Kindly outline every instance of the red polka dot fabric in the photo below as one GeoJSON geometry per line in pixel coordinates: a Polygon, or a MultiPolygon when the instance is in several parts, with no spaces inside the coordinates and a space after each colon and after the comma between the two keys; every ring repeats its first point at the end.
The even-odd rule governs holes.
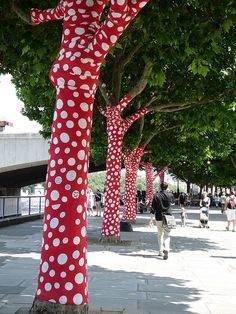
{"type": "Polygon", "coordinates": [[[119,103],[118,105],[109,105],[104,111],[100,106],[99,108],[100,112],[106,117],[107,123],[108,145],[107,157],[106,164],[106,183],[105,204],[105,208],[103,216],[102,231],[102,235],[108,237],[112,236],[119,237],[120,235],[120,221],[119,217],[120,203],[120,186],[121,166],[122,148],[123,138],[125,134],[131,125],[138,119],[143,115],[150,111],[146,109],[141,109],[131,116],[123,119],[121,116],[122,112],[124,109],[133,98],[127,94],[119,103]]]}
{"type": "Polygon", "coordinates": [[[153,184],[156,177],[153,174],[153,167],[151,162],[145,162],[144,164],[146,176],[146,200],[147,200],[149,204],[153,204],[152,203],[154,192],[153,184]]]}
{"type": "Polygon", "coordinates": [[[137,174],[139,167],[140,161],[144,152],[144,147],[136,147],[134,150],[127,154],[123,154],[124,162],[126,170],[125,183],[124,209],[122,216],[122,220],[131,221],[129,220],[135,221],[136,219],[136,184],[137,174]]]}
{"type": "Polygon", "coordinates": [[[160,182],[164,182],[164,180],[163,176],[165,172],[168,168],[168,166],[163,167],[159,172],[154,175],[153,170],[153,166],[151,162],[146,162],[142,164],[144,164],[146,175],[146,200],[148,200],[149,204],[152,204],[153,197],[154,191],[153,184],[155,180],[159,175],[160,179],[160,182]]]}
{"type": "Polygon", "coordinates": [[[80,305],[88,302],[87,258],[86,253],[87,249],[86,232],[86,197],[88,166],[88,158],[92,119],[93,104],[98,82],[99,72],[101,64],[109,50],[114,45],[125,29],[148,0],[111,0],[108,16],[103,25],[100,25],[100,17],[109,0],[61,0],[56,8],[45,10],[31,9],[30,13],[32,23],[36,25],[45,22],[63,19],[63,33],[61,45],[58,55],[51,68],[50,79],[57,91],[56,101],[52,129],[52,134],[46,186],[46,200],[41,260],[36,295],[36,299],[62,304],[80,305]]]}

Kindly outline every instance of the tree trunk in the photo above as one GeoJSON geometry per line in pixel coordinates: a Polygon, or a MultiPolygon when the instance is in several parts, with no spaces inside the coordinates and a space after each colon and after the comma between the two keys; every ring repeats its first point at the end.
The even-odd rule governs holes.
{"type": "Polygon", "coordinates": [[[122,217],[124,220],[131,221],[135,221],[136,219],[136,184],[137,174],[141,158],[144,152],[144,148],[142,147],[136,147],[134,150],[126,155],[123,155],[125,165],[126,169],[125,186],[125,190],[124,205],[125,205],[122,217]]]}
{"type": "Polygon", "coordinates": [[[154,192],[153,181],[154,183],[153,171],[153,167],[151,162],[145,162],[146,181],[146,199],[148,202],[149,206],[151,206],[153,198],[154,192]]]}
{"type": "Polygon", "coordinates": [[[133,171],[126,170],[125,183],[125,187],[124,206],[125,206],[124,209],[122,217],[123,220],[130,221],[136,221],[136,184],[137,172],[133,171]]]}
{"type": "MultiPolygon", "coordinates": [[[[84,15],[78,12],[82,9],[89,10],[86,3],[79,1],[71,1],[71,6],[66,6],[67,1],[61,1],[56,8],[49,10],[41,10],[33,9],[30,11],[32,23],[37,24],[57,19],[63,19],[63,29],[62,44],[58,55],[51,69],[50,80],[56,88],[57,96],[53,123],[47,176],[45,212],[42,251],[35,301],[31,311],[35,313],[43,313],[46,305],[48,313],[60,313],[62,305],[68,305],[68,309],[73,305],[78,306],[78,313],[87,313],[88,292],[87,283],[87,264],[86,253],[87,249],[86,232],[86,197],[88,166],[88,157],[92,119],[93,104],[98,82],[99,70],[105,56],[140,10],[149,0],[130,2],[127,11],[127,0],[122,3],[112,2],[109,9],[108,16],[101,27],[99,28],[101,14],[108,0],[102,0],[91,9],[95,14],[84,15]],[[58,311],[51,310],[58,306],[58,311]],[[89,26],[93,24],[97,26],[93,28],[89,26]],[[80,19],[77,23],[78,15],[80,19]]],[[[65,310],[65,313],[70,313],[70,310],[65,310]]]]}
{"type": "Polygon", "coordinates": [[[191,182],[189,181],[186,182],[187,186],[187,192],[189,195],[190,191],[191,182]]]}
{"type": "Polygon", "coordinates": [[[160,183],[163,183],[165,180],[165,172],[161,172],[159,176],[160,180],[160,183]]]}
{"type": "MultiPolygon", "coordinates": [[[[121,153],[123,137],[123,132],[121,132],[119,126],[114,123],[111,119],[107,126],[108,134],[108,146],[106,166],[106,183],[105,204],[105,208],[103,216],[102,233],[102,237],[112,237],[116,243],[117,241],[116,237],[120,238],[120,220],[119,216],[120,202],[120,189],[121,167],[121,153]]],[[[103,242],[105,241],[103,238],[103,242]]]]}
{"type": "Polygon", "coordinates": [[[41,314],[45,313],[50,314],[88,314],[88,305],[84,305],[86,304],[75,306],[77,305],[68,305],[58,304],[50,302],[40,301],[35,299],[32,307],[29,311],[28,313],[33,314],[41,314]]]}

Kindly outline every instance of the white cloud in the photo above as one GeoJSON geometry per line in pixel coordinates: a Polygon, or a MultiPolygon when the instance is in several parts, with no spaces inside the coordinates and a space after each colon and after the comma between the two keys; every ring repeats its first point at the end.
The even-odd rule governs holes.
{"type": "Polygon", "coordinates": [[[31,121],[26,117],[21,114],[21,110],[24,104],[18,99],[16,95],[16,91],[14,86],[11,82],[11,75],[1,75],[0,78],[0,120],[8,121],[13,123],[13,127],[7,126],[5,128],[4,133],[38,133],[41,128],[39,124],[35,122],[31,121]]]}

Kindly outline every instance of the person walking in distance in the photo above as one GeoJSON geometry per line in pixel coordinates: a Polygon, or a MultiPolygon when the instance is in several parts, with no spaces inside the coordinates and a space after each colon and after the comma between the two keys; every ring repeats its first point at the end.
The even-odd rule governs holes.
{"type": "Polygon", "coordinates": [[[220,198],[221,208],[221,213],[223,214],[225,206],[227,196],[226,198],[226,196],[225,192],[223,192],[220,198]]]}
{"type": "Polygon", "coordinates": [[[232,221],[233,228],[232,231],[235,232],[236,218],[236,198],[233,192],[232,191],[230,195],[226,200],[224,211],[224,214],[225,212],[227,216],[227,220],[228,222],[226,228],[227,231],[229,231],[230,225],[232,221]]]}
{"type": "Polygon", "coordinates": [[[96,216],[101,216],[102,206],[102,194],[98,188],[97,191],[95,195],[96,209],[97,213],[96,216]]]}
{"type": "Polygon", "coordinates": [[[163,256],[163,259],[167,261],[170,249],[170,229],[165,225],[163,225],[163,215],[161,214],[167,214],[171,215],[172,213],[171,208],[171,204],[174,203],[174,197],[172,193],[168,192],[167,193],[168,184],[164,182],[162,182],[160,186],[160,192],[155,193],[154,196],[152,203],[152,207],[151,214],[154,214],[155,216],[156,223],[157,227],[157,234],[159,249],[159,256],[163,256]]]}

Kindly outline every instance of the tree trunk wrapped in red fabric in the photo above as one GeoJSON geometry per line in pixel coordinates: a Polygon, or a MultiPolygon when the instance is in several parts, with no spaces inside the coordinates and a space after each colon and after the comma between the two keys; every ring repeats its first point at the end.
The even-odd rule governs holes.
{"type": "Polygon", "coordinates": [[[86,249],[86,197],[89,149],[94,99],[97,87],[100,67],[106,55],[119,38],[125,29],[149,0],[112,0],[105,22],[100,27],[100,18],[105,6],[108,4],[108,0],[93,1],[61,0],[56,8],[46,10],[30,9],[31,24],[38,24],[49,21],[63,19],[63,33],[60,51],[50,71],[50,79],[57,91],[56,102],[52,130],[52,134],[46,186],[46,200],[42,251],[36,299],[61,304],[82,305],[88,302],[86,249]]]}
{"type": "MultiPolygon", "coordinates": [[[[144,162],[143,164],[145,168],[146,176],[146,199],[150,205],[151,206],[153,198],[154,193],[154,189],[153,184],[155,180],[158,176],[163,179],[163,172],[164,174],[166,170],[167,172],[168,166],[163,167],[160,171],[155,174],[153,172],[153,167],[152,162],[144,162]]],[[[165,182],[163,181],[159,180],[161,181],[159,182],[165,182]]]]}
{"type": "Polygon", "coordinates": [[[121,218],[127,221],[135,221],[136,219],[136,183],[138,168],[139,170],[140,161],[142,157],[145,152],[143,147],[138,146],[134,150],[127,152],[123,155],[124,162],[126,170],[125,183],[125,189],[124,206],[124,210],[121,218]]]}
{"type": "Polygon", "coordinates": [[[98,110],[106,117],[107,121],[108,147],[106,166],[106,183],[105,204],[105,208],[103,218],[102,235],[106,237],[120,237],[119,201],[120,203],[120,184],[121,162],[121,158],[123,138],[128,129],[135,121],[148,112],[148,109],[141,109],[131,116],[123,119],[121,116],[122,112],[131,100],[133,98],[129,95],[126,95],[120,102],[117,106],[108,105],[106,110],[102,109],[99,105],[98,110]]]}

